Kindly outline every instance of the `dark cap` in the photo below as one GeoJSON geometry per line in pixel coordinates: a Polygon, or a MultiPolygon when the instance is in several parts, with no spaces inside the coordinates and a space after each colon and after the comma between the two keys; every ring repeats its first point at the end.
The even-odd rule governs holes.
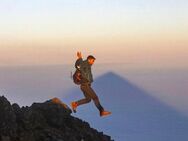
{"type": "Polygon", "coordinates": [[[92,59],[96,60],[96,58],[94,56],[90,55],[87,57],[87,60],[92,59]]]}

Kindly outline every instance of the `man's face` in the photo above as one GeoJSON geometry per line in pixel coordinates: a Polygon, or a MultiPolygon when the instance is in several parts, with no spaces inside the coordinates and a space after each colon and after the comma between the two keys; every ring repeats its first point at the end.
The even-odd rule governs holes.
{"type": "Polygon", "coordinates": [[[95,61],[95,59],[88,59],[88,63],[91,65],[93,65],[95,61]]]}

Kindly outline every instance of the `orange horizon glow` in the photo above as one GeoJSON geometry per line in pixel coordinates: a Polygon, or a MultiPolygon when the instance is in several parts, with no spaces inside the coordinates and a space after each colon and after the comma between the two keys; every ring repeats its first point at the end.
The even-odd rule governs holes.
{"type": "Polygon", "coordinates": [[[47,0],[45,4],[34,0],[35,1],[29,2],[23,1],[18,4],[17,2],[12,3],[4,2],[0,10],[1,21],[0,28],[0,66],[23,65],[40,65],[63,64],[70,64],[75,61],[75,51],[82,51],[85,57],[89,54],[93,54],[97,56],[98,63],[116,63],[120,62],[139,63],[146,65],[149,63],[154,65],[159,64],[165,66],[188,66],[186,60],[188,60],[188,22],[186,12],[188,3],[184,3],[180,1],[178,3],[162,2],[149,2],[144,0],[137,5],[137,2],[133,3],[129,0],[121,1],[122,0],[105,2],[103,1],[99,2],[93,1],[91,4],[86,1],[77,3],[73,1],[69,2],[64,1],[60,4],[56,0],[53,2],[47,0]],[[40,6],[36,6],[36,3],[41,4],[40,6]],[[10,10],[7,12],[7,7],[10,10]]]}

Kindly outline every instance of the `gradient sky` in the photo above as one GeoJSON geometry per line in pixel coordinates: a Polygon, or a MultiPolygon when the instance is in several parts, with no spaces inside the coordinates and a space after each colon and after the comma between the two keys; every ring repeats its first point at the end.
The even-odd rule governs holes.
{"type": "Polygon", "coordinates": [[[176,67],[184,67],[188,68],[188,9],[188,1],[184,0],[103,0],[0,0],[0,65],[39,65],[62,64],[66,64],[73,63],[75,59],[75,52],[78,50],[82,51],[85,57],[89,54],[95,55],[99,63],[134,63],[147,66],[146,65],[176,67]]]}

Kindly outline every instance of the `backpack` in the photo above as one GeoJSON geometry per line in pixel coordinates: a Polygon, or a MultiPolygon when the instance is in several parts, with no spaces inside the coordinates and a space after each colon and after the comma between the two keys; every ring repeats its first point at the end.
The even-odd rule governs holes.
{"type": "Polygon", "coordinates": [[[82,78],[80,68],[79,60],[78,59],[75,63],[75,69],[76,69],[73,75],[72,76],[73,82],[78,85],[82,84],[81,83],[82,78]]]}
{"type": "Polygon", "coordinates": [[[82,72],[78,69],[77,68],[72,77],[73,78],[73,82],[78,85],[82,84],[81,83],[82,78],[81,73],[82,72]]]}

